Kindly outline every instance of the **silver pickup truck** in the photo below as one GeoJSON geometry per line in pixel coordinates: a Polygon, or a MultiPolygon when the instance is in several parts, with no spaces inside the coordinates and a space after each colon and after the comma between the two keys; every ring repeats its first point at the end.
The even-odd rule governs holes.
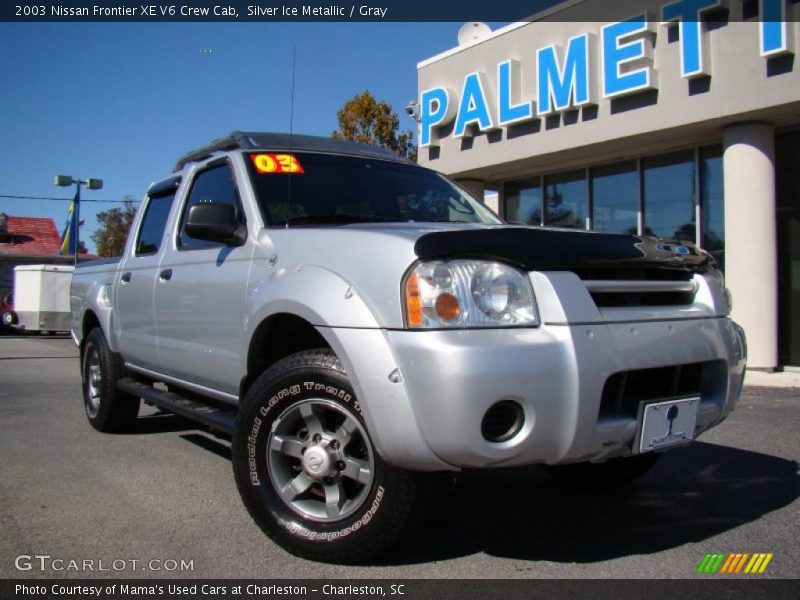
{"type": "Polygon", "coordinates": [[[687,444],[730,414],[741,391],[747,355],[743,331],[728,318],[730,304],[722,277],[709,254],[689,244],[646,237],[508,225],[444,176],[374,147],[305,136],[237,132],[182,157],[171,176],[152,184],[135,219],[123,258],[81,264],[71,287],[72,335],[79,347],[85,409],[92,427],[104,432],[121,431],[136,420],[141,400],[231,435],[234,475],[246,508],[268,536],[296,555],[330,562],[360,562],[387,548],[401,532],[432,473],[538,464],[568,486],[625,484],[646,472],[667,449],[687,444]]]}

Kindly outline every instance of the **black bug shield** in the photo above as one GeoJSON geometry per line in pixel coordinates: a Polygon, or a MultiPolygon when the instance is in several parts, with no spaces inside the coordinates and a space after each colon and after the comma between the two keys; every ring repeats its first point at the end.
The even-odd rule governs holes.
{"type": "Polygon", "coordinates": [[[546,229],[531,227],[501,227],[495,228],[441,231],[425,234],[415,243],[415,252],[420,260],[447,259],[485,259],[505,262],[529,271],[535,270],[638,269],[683,272],[687,274],[706,272],[716,268],[714,258],[691,243],[632,235],[546,229]]]}

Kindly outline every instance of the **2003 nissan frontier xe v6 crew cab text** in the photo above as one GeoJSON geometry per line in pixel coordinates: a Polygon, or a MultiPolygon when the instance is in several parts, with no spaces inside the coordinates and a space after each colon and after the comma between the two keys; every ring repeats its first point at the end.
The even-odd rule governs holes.
{"type": "Polygon", "coordinates": [[[72,334],[80,349],[84,403],[91,426],[103,432],[122,431],[136,419],[141,399],[231,435],[234,477],[247,510],[268,536],[296,555],[331,562],[360,562],[387,548],[403,530],[428,473],[539,464],[562,482],[620,484],[642,475],[668,449],[688,443],[727,417],[741,392],[746,356],[744,333],[729,318],[729,299],[713,257],[692,245],[647,237],[508,225],[445,177],[376,147],[307,136],[237,132],[182,157],[171,176],[152,185],[136,217],[122,258],[80,264],[71,288],[72,334]]]}

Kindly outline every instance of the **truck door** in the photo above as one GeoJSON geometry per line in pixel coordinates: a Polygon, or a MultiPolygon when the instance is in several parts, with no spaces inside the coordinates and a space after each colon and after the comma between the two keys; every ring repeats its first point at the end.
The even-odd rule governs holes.
{"type": "Polygon", "coordinates": [[[149,193],[142,218],[133,243],[117,271],[115,313],[115,329],[120,351],[126,361],[145,368],[158,370],[157,342],[153,309],[155,280],[164,245],[166,226],[175,196],[178,179],[165,186],[158,186],[149,193]]]}
{"type": "Polygon", "coordinates": [[[245,308],[248,278],[254,244],[251,235],[243,246],[234,247],[190,238],[183,229],[190,206],[204,202],[227,203],[235,206],[242,225],[247,223],[231,164],[224,158],[211,162],[195,175],[186,200],[181,208],[175,234],[161,263],[155,287],[155,307],[159,344],[159,357],[165,374],[237,396],[243,368],[242,343],[245,332],[245,308]]]}

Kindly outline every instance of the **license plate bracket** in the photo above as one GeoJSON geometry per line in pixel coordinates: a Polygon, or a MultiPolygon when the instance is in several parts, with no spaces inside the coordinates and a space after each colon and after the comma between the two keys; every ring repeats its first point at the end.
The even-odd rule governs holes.
{"type": "Polygon", "coordinates": [[[640,404],[638,423],[637,449],[639,453],[645,453],[668,447],[687,443],[693,440],[700,397],[687,397],[640,404]]]}

